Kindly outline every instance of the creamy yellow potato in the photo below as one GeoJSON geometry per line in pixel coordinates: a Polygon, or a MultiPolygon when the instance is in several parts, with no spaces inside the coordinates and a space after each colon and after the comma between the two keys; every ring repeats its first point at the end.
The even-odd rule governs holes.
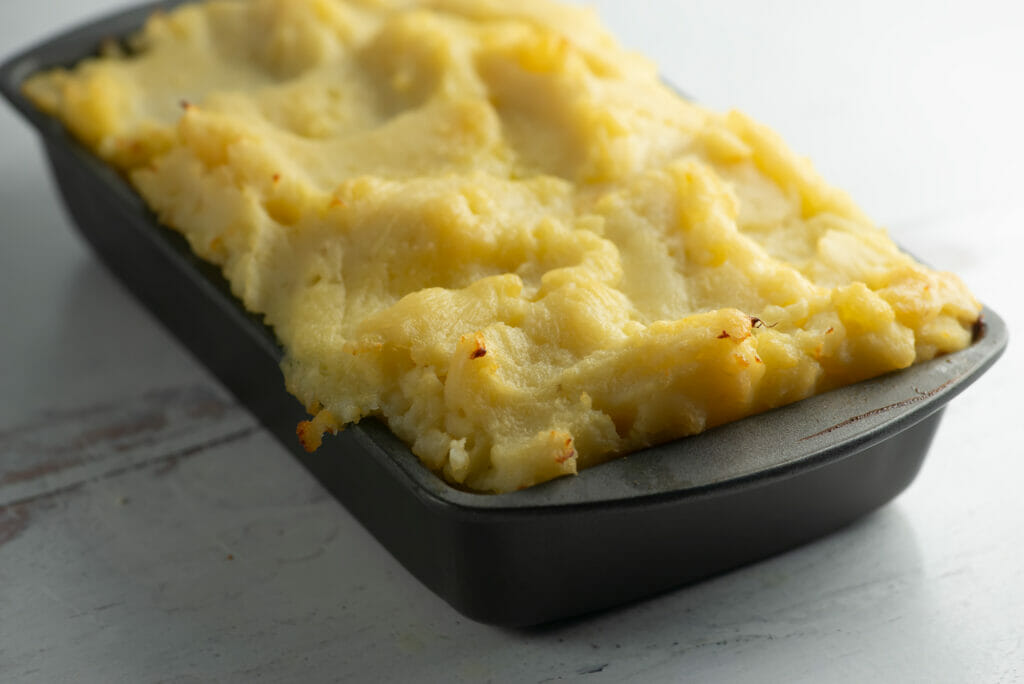
{"type": "Polygon", "coordinates": [[[382,416],[428,467],[468,489],[499,492],[531,486],[638,448],[685,435],[968,346],[980,306],[956,277],[918,265],[770,131],[739,113],[717,114],[683,100],[660,82],[655,66],[617,46],[591,13],[541,0],[217,0],[152,17],[129,47],[29,80],[25,92],[99,155],[124,171],[164,223],[181,231],[199,255],[220,265],[247,309],[263,314],[286,349],[286,384],[315,417],[298,428],[303,443],[315,449],[323,434],[370,415],[382,416]]]}

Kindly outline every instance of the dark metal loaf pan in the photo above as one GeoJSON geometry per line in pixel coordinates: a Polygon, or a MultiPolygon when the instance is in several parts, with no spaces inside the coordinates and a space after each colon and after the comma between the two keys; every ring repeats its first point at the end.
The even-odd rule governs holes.
{"type": "Polygon", "coordinates": [[[235,300],[218,270],[194,257],[181,235],[161,226],[124,179],[73,140],[59,123],[39,113],[18,91],[26,76],[45,67],[72,64],[91,54],[102,40],[135,31],[155,4],[93,22],[22,53],[0,67],[0,89],[41,135],[62,196],[77,226],[112,272],[179,338],[380,541],[409,571],[461,612],[477,620],[504,625],[529,625],[606,608],[683,585],[775,554],[824,535],[891,500],[911,482],[922,463],[946,403],[994,363],[1006,345],[1007,331],[998,316],[986,309],[987,332],[967,350],[658,447],[648,449],[566,478],[508,495],[477,495],[452,488],[421,466],[409,449],[372,419],[327,440],[317,454],[304,453],[295,436],[296,423],[307,416],[298,402],[286,393],[278,363],[281,352],[271,332],[235,300]]]}

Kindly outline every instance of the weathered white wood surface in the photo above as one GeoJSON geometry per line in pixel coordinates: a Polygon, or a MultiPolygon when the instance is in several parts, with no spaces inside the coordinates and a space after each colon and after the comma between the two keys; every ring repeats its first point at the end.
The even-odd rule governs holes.
{"type": "MultiPolygon", "coordinates": [[[[1024,20],[1015,3],[892,3],[602,2],[595,3],[623,39],[659,59],[671,80],[713,107],[739,107],[771,123],[921,258],[962,273],[980,296],[1010,322],[1012,347],[994,371],[952,403],[919,480],[892,505],[819,543],[711,581],[612,612],[533,630],[501,630],[466,621],[417,583],[246,414],[106,272],[68,229],[28,128],[0,108],[0,681],[542,681],[582,678],[592,681],[1016,681],[1024,679],[1024,449],[1021,275],[1024,250],[1024,134],[1020,74],[1024,61],[1024,20]]],[[[0,3],[0,55],[118,3],[110,0],[0,3]]]]}

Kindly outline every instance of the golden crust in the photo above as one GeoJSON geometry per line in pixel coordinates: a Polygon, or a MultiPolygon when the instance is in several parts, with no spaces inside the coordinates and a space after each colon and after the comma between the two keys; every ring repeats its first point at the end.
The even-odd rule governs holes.
{"type": "Polygon", "coordinates": [[[126,172],[163,222],[183,232],[199,255],[220,265],[247,309],[264,314],[286,348],[286,386],[317,415],[296,430],[304,446],[315,450],[323,435],[368,415],[381,415],[427,466],[467,488],[504,492],[565,475],[636,448],[682,436],[969,345],[980,307],[957,277],[918,265],[768,130],[740,113],[717,114],[682,100],[662,85],[650,63],[619,48],[590,13],[546,2],[219,0],[152,17],[134,43],[137,55],[112,54],[30,79],[25,92],[103,157],[126,172]]]}

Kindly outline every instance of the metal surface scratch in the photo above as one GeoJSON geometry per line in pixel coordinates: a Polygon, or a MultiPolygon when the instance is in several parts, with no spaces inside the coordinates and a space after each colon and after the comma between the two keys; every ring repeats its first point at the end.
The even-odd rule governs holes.
{"type": "Polygon", "coordinates": [[[916,395],[907,399],[880,407],[872,410],[852,417],[816,433],[801,438],[797,441],[804,441],[828,434],[841,428],[873,416],[878,415],[896,408],[902,408],[920,402],[937,394],[947,387],[959,378],[952,378],[935,388],[927,392],[921,392],[915,388],[916,395]]]}

